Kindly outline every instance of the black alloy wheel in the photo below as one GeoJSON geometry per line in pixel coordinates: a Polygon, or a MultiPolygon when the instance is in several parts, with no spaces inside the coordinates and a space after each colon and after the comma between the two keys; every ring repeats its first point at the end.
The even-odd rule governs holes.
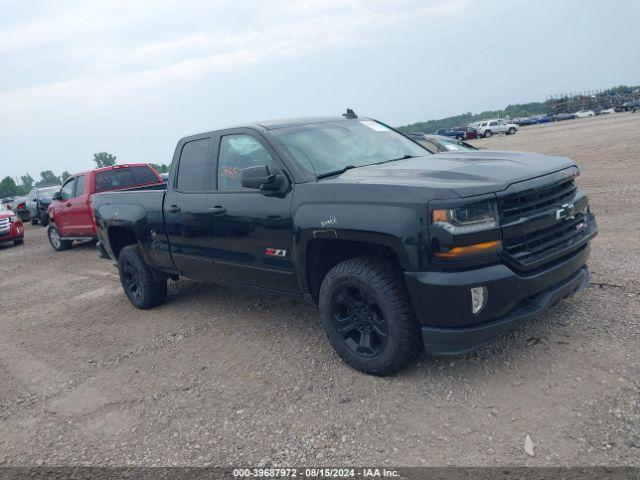
{"type": "Polygon", "coordinates": [[[388,326],[383,313],[376,301],[372,292],[368,292],[366,287],[353,284],[346,284],[336,291],[333,296],[331,313],[335,328],[347,348],[356,355],[366,358],[378,355],[384,350],[388,336],[388,326]]]}

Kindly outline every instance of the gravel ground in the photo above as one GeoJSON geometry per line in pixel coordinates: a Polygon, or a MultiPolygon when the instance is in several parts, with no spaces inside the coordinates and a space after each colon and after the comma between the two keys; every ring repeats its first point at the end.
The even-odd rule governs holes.
{"type": "Polygon", "coordinates": [[[91,243],[56,254],[48,244],[43,227],[27,226],[25,246],[0,248],[0,465],[367,465],[582,465],[640,465],[639,345],[640,319],[640,241],[638,237],[640,182],[640,114],[612,115],[523,128],[518,134],[477,141],[479,147],[561,154],[574,158],[583,170],[578,182],[588,190],[601,232],[593,243],[591,262],[593,282],[584,294],[562,302],[523,329],[503,337],[474,354],[448,359],[425,358],[392,378],[377,378],[361,374],[345,366],[331,349],[318,322],[317,309],[298,300],[245,289],[182,280],[171,284],[168,304],[150,311],[135,310],[123,296],[114,267],[98,257],[91,243]],[[535,445],[533,457],[523,450],[527,434],[535,445]]]}

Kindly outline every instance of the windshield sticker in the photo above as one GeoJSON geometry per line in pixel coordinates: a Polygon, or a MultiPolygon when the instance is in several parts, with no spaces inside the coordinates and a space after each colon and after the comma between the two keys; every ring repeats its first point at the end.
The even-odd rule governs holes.
{"type": "Polygon", "coordinates": [[[373,121],[367,120],[363,120],[359,122],[369,128],[376,131],[386,132],[391,131],[389,128],[383,125],[373,121]]]}

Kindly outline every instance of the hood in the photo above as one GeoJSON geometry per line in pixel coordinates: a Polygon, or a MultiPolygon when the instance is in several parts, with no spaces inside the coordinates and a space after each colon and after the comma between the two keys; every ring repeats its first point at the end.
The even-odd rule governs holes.
{"type": "Polygon", "coordinates": [[[473,196],[505,190],[512,184],[545,175],[575,166],[574,162],[567,158],[527,152],[493,151],[478,151],[442,153],[353,169],[331,179],[336,182],[377,183],[417,186],[427,186],[433,188],[448,188],[461,197],[473,196]]]}

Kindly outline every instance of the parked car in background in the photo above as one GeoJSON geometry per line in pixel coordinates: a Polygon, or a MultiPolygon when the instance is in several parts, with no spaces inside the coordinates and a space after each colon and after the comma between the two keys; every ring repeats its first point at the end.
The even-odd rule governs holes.
{"type": "Polygon", "coordinates": [[[604,114],[610,114],[615,113],[615,108],[606,108],[608,109],[603,109],[598,112],[597,114],[603,115],[604,114]]]}
{"type": "Polygon", "coordinates": [[[436,153],[458,151],[478,150],[476,149],[478,148],[466,142],[445,136],[425,134],[421,132],[415,132],[407,134],[408,137],[417,142],[432,153],[436,153]]]}
{"type": "Polygon", "coordinates": [[[11,210],[13,209],[13,205],[14,199],[9,197],[5,197],[7,198],[3,198],[0,202],[0,204],[7,206],[7,208],[11,210]]]}
{"type": "Polygon", "coordinates": [[[545,115],[540,115],[532,117],[530,118],[534,119],[537,124],[547,123],[551,121],[550,117],[548,115],[544,114],[545,115]]]}
{"type": "Polygon", "coordinates": [[[169,175],[169,173],[164,173],[160,174],[161,181],[166,185],[168,183],[169,175]]]}
{"type": "Polygon", "coordinates": [[[24,229],[22,221],[15,212],[8,208],[8,205],[4,203],[0,203],[0,243],[12,242],[16,245],[23,243],[24,239],[24,229]]]}
{"type": "Polygon", "coordinates": [[[67,179],[58,192],[54,196],[54,200],[49,209],[50,224],[48,230],[48,236],[51,244],[56,251],[67,250],[75,240],[89,240],[96,237],[96,229],[91,206],[91,201],[94,194],[98,193],[144,186],[164,187],[162,180],[154,169],[146,164],[127,164],[100,168],[90,171],[76,174],[67,179]]]}
{"type": "Polygon", "coordinates": [[[497,119],[486,121],[481,123],[477,130],[479,136],[487,138],[499,133],[510,134],[514,134],[518,131],[519,127],[516,123],[509,123],[502,119],[497,119]]]}
{"type": "Polygon", "coordinates": [[[562,121],[566,120],[575,119],[576,115],[572,113],[559,113],[555,115],[551,118],[555,121],[562,121]]]}
{"type": "Polygon", "coordinates": [[[60,187],[58,184],[54,186],[40,187],[32,189],[28,196],[27,207],[30,219],[32,224],[35,225],[39,223],[46,227],[48,225],[49,217],[47,212],[53,196],[55,192],[59,191],[60,187]]]}
{"type": "Polygon", "coordinates": [[[451,129],[440,129],[436,131],[436,135],[450,137],[455,138],[459,140],[463,140],[472,139],[478,138],[478,134],[476,128],[470,127],[455,127],[451,129]]]}
{"type": "Polygon", "coordinates": [[[27,209],[28,196],[22,196],[18,197],[14,200],[12,209],[13,209],[23,222],[29,221],[30,217],[28,207],[27,209]]]}
{"type": "Polygon", "coordinates": [[[576,118],[584,118],[591,117],[595,116],[595,113],[591,110],[580,110],[576,112],[575,113],[576,118]]]}
{"type": "Polygon", "coordinates": [[[640,99],[632,101],[626,102],[622,104],[622,108],[627,111],[631,110],[634,111],[640,109],[640,99]]]}
{"type": "Polygon", "coordinates": [[[520,118],[516,118],[512,120],[512,124],[513,123],[519,126],[526,126],[535,124],[538,122],[533,118],[526,117],[522,117],[520,118]]]}

